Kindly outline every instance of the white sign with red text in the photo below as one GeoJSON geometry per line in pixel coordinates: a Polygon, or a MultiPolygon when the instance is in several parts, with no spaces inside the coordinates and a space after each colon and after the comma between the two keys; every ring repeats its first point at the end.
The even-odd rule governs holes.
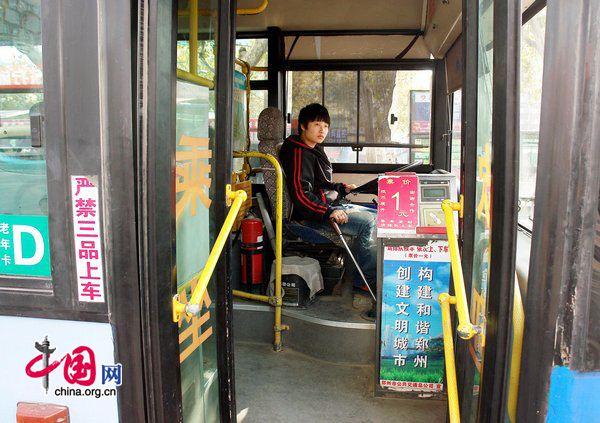
{"type": "Polygon", "coordinates": [[[378,188],[378,210],[377,233],[377,237],[393,237],[408,233],[415,233],[415,230],[419,223],[418,210],[418,192],[419,182],[417,174],[408,172],[410,173],[397,173],[387,174],[379,177],[378,188]]]}
{"type": "Polygon", "coordinates": [[[71,176],[71,184],[75,253],[77,272],[78,298],[80,302],[105,303],[103,276],[102,241],[100,226],[99,197],[97,183],[98,178],[91,176],[71,176]]]}

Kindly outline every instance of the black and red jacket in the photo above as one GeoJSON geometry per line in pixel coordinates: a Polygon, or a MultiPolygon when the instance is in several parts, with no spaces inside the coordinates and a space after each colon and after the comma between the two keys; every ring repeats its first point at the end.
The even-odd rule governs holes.
{"type": "Polygon", "coordinates": [[[298,220],[326,220],[335,208],[330,205],[339,195],[345,194],[345,183],[332,183],[332,166],[322,146],[318,143],[313,149],[302,142],[299,136],[292,135],[285,140],[279,153],[280,159],[286,178],[287,189],[293,204],[293,219],[298,220]]]}

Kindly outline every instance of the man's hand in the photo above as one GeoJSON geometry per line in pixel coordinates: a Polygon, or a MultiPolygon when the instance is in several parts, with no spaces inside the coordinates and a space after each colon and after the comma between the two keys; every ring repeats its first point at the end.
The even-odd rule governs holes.
{"type": "Polygon", "coordinates": [[[358,187],[354,184],[348,184],[350,185],[345,185],[345,189],[346,193],[348,193],[354,189],[358,187]]]}
{"type": "Polygon", "coordinates": [[[335,210],[330,214],[330,219],[333,219],[336,223],[340,224],[344,224],[348,222],[348,216],[346,212],[342,210],[335,210]]]}

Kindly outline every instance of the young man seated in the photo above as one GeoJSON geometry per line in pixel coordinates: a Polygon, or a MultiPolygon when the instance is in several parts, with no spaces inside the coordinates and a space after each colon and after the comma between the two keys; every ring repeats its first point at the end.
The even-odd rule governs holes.
{"type": "MultiPolygon", "coordinates": [[[[337,206],[331,205],[337,198],[350,192],[357,186],[340,183],[332,183],[332,167],[322,145],[328,133],[330,117],[325,106],[315,103],[302,108],[299,114],[299,136],[292,135],[284,141],[280,151],[280,160],[285,173],[288,191],[294,207],[293,218],[305,225],[317,229],[330,228],[329,219],[333,220],[339,224],[342,233],[354,237],[353,253],[374,292],[376,284],[376,210],[361,206],[348,204],[337,206]]],[[[355,268],[353,275],[353,283],[356,288],[365,289],[363,280],[355,268]]]]}

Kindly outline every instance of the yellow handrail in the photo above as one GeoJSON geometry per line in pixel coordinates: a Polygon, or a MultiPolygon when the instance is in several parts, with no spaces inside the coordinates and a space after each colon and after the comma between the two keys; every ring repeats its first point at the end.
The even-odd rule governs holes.
{"type": "Polygon", "coordinates": [[[189,72],[194,75],[197,75],[198,47],[198,0],[189,0],[190,20],[189,25],[190,29],[189,48],[189,72]]]}
{"type": "MultiPolygon", "coordinates": [[[[267,0],[262,0],[262,3],[256,8],[241,8],[236,10],[236,15],[254,15],[262,13],[266,8],[270,2],[267,0]]],[[[202,16],[210,16],[214,14],[217,10],[202,9],[198,12],[202,16]]],[[[182,10],[178,12],[178,16],[188,16],[191,12],[188,10],[182,10]]]]}
{"type": "Polygon", "coordinates": [[[214,89],[214,83],[213,81],[191,73],[178,68],[176,74],[178,78],[192,82],[202,86],[208,87],[210,89],[214,89]]]}
{"type": "Polygon", "coordinates": [[[445,217],[451,260],[452,276],[459,322],[457,329],[458,335],[463,339],[467,340],[481,332],[481,328],[472,324],[470,320],[464,285],[464,278],[461,265],[457,238],[454,227],[454,222],[453,211],[461,211],[462,207],[462,202],[456,203],[445,199],[442,203],[442,207],[445,217]]]}
{"type": "MultiPolygon", "coordinates": [[[[450,315],[450,304],[456,304],[459,323],[457,332],[461,338],[467,340],[483,332],[482,327],[473,325],[470,321],[465,292],[462,268],[458,251],[458,243],[454,227],[453,211],[459,211],[462,218],[464,201],[463,196],[457,204],[445,199],[442,204],[446,223],[451,259],[454,291],[456,296],[451,296],[446,293],[441,293],[438,298],[441,305],[446,367],[446,377],[448,385],[448,402],[450,419],[450,423],[459,423],[460,419],[454,353],[454,348],[450,315]]],[[[509,389],[507,406],[509,419],[512,423],[516,421],[516,413],[522,346],[522,341],[524,329],[524,312],[518,282],[515,274],[515,282],[513,302],[513,339],[509,380],[509,389]]]]}
{"type": "Polygon", "coordinates": [[[460,410],[458,400],[458,394],[453,343],[452,329],[450,315],[450,304],[456,304],[456,298],[446,293],[441,293],[438,298],[441,306],[442,315],[443,333],[445,358],[446,366],[446,375],[448,395],[448,402],[450,423],[460,423],[460,410]]]}
{"type": "Polygon", "coordinates": [[[516,423],[516,413],[520,371],[522,346],[522,342],[524,330],[524,310],[518,280],[515,274],[514,298],[513,305],[513,340],[510,371],[509,378],[508,407],[508,411],[509,419],[512,423],[516,423]]]}
{"type": "Polygon", "coordinates": [[[438,298],[442,311],[442,318],[446,372],[446,377],[448,388],[448,402],[450,423],[460,423],[460,410],[459,406],[454,353],[454,347],[450,314],[450,304],[455,304],[457,308],[458,321],[457,334],[463,339],[468,340],[477,334],[481,333],[481,328],[472,324],[469,315],[464,284],[464,280],[458,247],[458,242],[454,226],[454,220],[453,211],[459,211],[461,218],[463,214],[463,200],[462,195],[459,204],[445,199],[441,206],[444,213],[451,259],[452,275],[455,296],[451,296],[447,293],[441,293],[438,298]]]}
{"type": "Polygon", "coordinates": [[[281,351],[281,332],[290,328],[286,325],[281,325],[281,318],[282,294],[281,285],[282,251],[283,192],[283,174],[280,163],[274,156],[258,152],[248,151],[234,151],[234,157],[256,157],[268,160],[273,166],[277,176],[276,203],[276,234],[275,257],[275,296],[268,296],[253,294],[237,290],[233,290],[233,295],[245,298],[269,303],[275,307],[274,340],[274,351],[281,351]]]}
{"type": "Polygon", "coordinates": [[[192,293],[190,300],[185,304],[178,301],[178,295],[173,296],[173,321],[178,323],[184,313],[190,317],[194,314],[200,313],[200,302],[205,292],[219,258],[241,206],[247,198],[246,192],[242,190],[235,191],[231,191],[231,185],[226,186],[227,205],[231,205],[231,200],[233,200],[230,210],[220,231],[215,242],[204,267],[198,279],[198,283],[192,293]]]}

